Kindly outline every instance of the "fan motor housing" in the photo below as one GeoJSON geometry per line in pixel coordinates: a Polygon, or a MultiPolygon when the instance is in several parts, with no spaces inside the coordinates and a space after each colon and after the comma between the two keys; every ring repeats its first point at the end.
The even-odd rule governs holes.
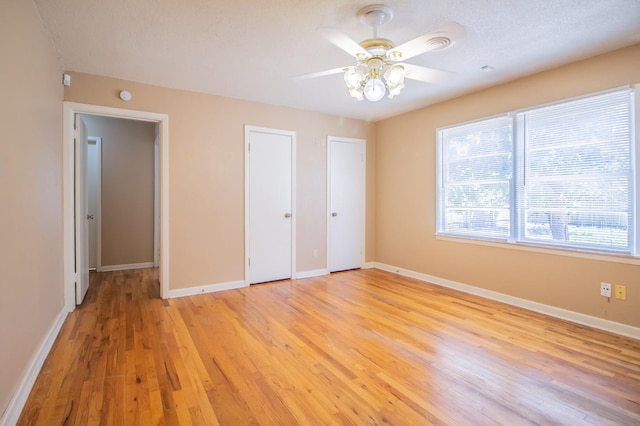
{"type": "Polygon", "coordinates": [[[381,38],[376,38],[372,39],[368,39],[361,42],[359,45],[369,52],[372,56],[384,56],[387,52],[395,47],[394,43],[390,40],[381,38]]]}

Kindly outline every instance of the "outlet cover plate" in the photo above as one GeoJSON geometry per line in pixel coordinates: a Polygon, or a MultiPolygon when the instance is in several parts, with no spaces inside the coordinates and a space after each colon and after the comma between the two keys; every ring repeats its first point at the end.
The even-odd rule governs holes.
{"type": "Polygon", "coordinates": [[[611,283],[601,282],[600,291],[600,295],[604,297],[611,297],[611,283]]]}

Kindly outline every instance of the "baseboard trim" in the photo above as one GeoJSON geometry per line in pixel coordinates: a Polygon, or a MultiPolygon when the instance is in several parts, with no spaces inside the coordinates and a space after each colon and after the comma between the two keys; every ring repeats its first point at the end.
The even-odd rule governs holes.
{"type": "Polygon", "coordinates": [[[374,262],[365,262],[363,266],[362,265],[362,269],[372,269],[376,267],[376,263],[374,262]]]}
{"type": "Polygon", "coordinates": [[[454,281],[417,272],[381,263],[375,262],[375,268],[441,286],[457,290],[482,297],[533,311],[594,328],[636,339],[640,339],[640,328],[635,327],[596,317],[524,299],[454,281]]]}
{"type": "Polygon", "coordinates": [[[48,332],[37,351],[10,402],[0,419],[0,425],[3,426],[15,425],[18,420],[39,373],[63,325],[68,313],[66,309],[63,308],[54,321],[48,332]]]}
{"type": "Polygon", "coordinates": [[[202,286],[192,287],[181,289],[169,290],[169,298],[176,298],[196,295],[227,290],[242,288],[248,286],[244,280],[235,281],[222,283],[212,284],[202,286]]]}
{"type": "Polygon", "coordinates": [[[117,265],[113,265],[103,266],[100,268],[100,272],[107,272],[125,270],[139,269],[146,268],[150,268],[154,267],[154,262],[145,262],[143,263],[125,264],[117,265]]]}
{"type": "Polygon", "coordinates": [[[328,275],[329,273],[328,269],[320,269],[316,270],[313,270],[301,272],[297,272],[296,274],[296,278],[294,279],[302,279],[315,277],[328,275]]]}

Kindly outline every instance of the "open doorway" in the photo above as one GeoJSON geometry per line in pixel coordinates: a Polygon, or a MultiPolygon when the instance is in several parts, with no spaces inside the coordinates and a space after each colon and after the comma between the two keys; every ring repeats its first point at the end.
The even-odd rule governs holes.
{"type": "Polygon", "coordinates": [[[158,266],[155,254],[160,249],[155,246],[155,230],[159,225],[159,212],[155,211],[155,202],[156,170],[160,167],[156,163],[155,148],[157,124],[152,122],[95,115],[81,114],[89,135],[87,171],[89,243],[89,270],[110,271],[143,268],[158,266]]]}
{"type": "Polygon", "coordinates": [[[83,268],[77,268],[76,233],[75,219],[77,215],[76,209],[75,150],[76,145],[74,123],[77,115],[85,115],[142,121],[154,125],[155,141],[152,145],[157,145],[151,157],[158,158],[159,167],[151,173],[159,183],[156,189],[152,188],[151,198],[156,200],[152,207],[155,212],[153,217],[159,217],[158,231],[151,230],[152,247],[154,242],[159,249],[153,250],[149,267],[159,263],[160,293],[161,298],[167,298],[169,285],[168,280],[169,251],[168,234],[168,152],[168,115],[67,102],[64,102],[64,113],[63,136],[64,142],[63,161],[64,209],[64,236],[65,306],[69,312],[75,310],[75,289],[81,278],[83,268]]]}

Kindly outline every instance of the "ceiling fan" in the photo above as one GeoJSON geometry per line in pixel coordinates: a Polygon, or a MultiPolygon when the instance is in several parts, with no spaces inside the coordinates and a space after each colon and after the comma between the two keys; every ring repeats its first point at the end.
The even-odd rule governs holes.
{"type": "Polygon", "coordinates": [[[357,14],[361,22],[373,28],[373,38],[358,43],[335,29],[323,29],[323,36],[329,41],[354,57],[356,61],[355,65],[308,74],[299,77],[304,79],[324,76],[344,72],[344,80],[351,96],[358,100],[380,101],[388,92],[388,97],[392,98],[402,90],[405,78],[431,83],[441,83],[450,79],[454,73],[446,71],[400,62],[429,51],[440,50],[448,47],[465,36],[465,28],[457,23],[449,23],[434,31],[428,32],[396,47],[392,41],[378,36],[378,28],[392,19],[394,11],[388,6],[376,4],[362,8],[357,14]]]}

